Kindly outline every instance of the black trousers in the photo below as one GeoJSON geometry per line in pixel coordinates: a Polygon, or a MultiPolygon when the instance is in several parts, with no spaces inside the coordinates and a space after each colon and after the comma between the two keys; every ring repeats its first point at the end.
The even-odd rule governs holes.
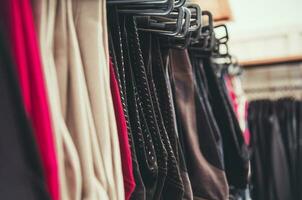
{"type": "MultiPolygon", "coordinates": [[[[224,163],[225,170],[227,178],[229,185],[239,189],[246,189],[248,182],[249,156],[249,151],[246,145],[245,146],[243,135],[240,128],[239,123],[237,119],[230,103],[227,96],[226,91],[223,87],[222,83],[217,76],[214,70],[215,67],[210,58],[199,58],[196,55],[194,59],[199,59],[199,62],[202,62],[203,67],[207,86],[209,99],[214,116],[220,131],[223,145],[224,163]]],[[[195,53],[191,52],[193,58],[195,53]]]]}
{"type": "Polygon", "coordinates": [[[221,151],[218,147],[219,140],[219,136],[210,120],[204,99],[198,87],[199,87],[193,69],[187,50],[177,49],[169,49],[169,67],[171,82],[175,103],[177,121],[180,139],[182,140],[184,152],[190,179],[193,191],[194,199],[219,199],[223,200],[228,198],[228,186],[221,158],[221,151]]]}
{"type": "MultiPolygon", "coordinates": [[[[249,125],[251,133],[251,139],[253,152],[252,157],[252,176],[253,192],[252,194],[253,198],[261,200],[268,199],[272,200],[275,199],[298,199],[295,195],[291,179],[289,158],[288,160],[286,146],[287,142],[283,141],[282,134],[282,130],[285,122],[279,123],[278,117],[283,117],[278,115],[282,109],[279,102],[276,103],[269,100],[259,100],[250,103],[249,108],[249,125]]],[[[286,134],[290,135],[292,133],[288,132],[286,134]]]]}

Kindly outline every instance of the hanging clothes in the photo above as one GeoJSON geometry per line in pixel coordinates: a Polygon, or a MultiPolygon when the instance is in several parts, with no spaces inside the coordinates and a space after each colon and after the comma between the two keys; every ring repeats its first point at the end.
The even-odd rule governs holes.
{"type": "MultiPolygon", "coordinates": [[[[122,44],[122,38],[121,27],[116,7],[110,7],[108,14],[108,19],[111,19],[109,24],[110,40],[110,53],[113,59],[115,70],[115,72],[119,86],[124,113],[125,115],[128,133],[128,137],[132,155],[133,172],[136,185],[135,189],[131,195],[131,199],[146,199],[146,189],[142,179],[142,175],[140,171],[140,167],[142,167],[142,164],[139,165],[139,158],[146,155],[145,150],[149,151],[148,150],[150,146],[145,146],[143,137],[142,132],[141,123],[139,116],[137,105],[138,106],[133,94],[132,73],[129,68],[125,68],[126,61],[128,63],[127,56],[128,58],[127,49],[123,51],[125,45],[127,45],[124,39],[122,44]],[[113,37],[117,39],[118,40],[113,40],[113,37]]],[[[144,159],[140,159],[140,161],[144,162],[144,159]]],[[[151,148],[149,149],[155,150],[151,148]]]]}
{"type": "Polygon", "coordinates": [[[51,110],[52,118],[52,122],[54,129],[56,146],[56,150],[58,158],[58,163],[60,178],[60,187],[61,195],[60,199],[64,199],[68,200],[75,199],[80,199],[81,193],[82,178],[81,174],[79,157],[76,148],[66,124],[65,120],[64,120],[66,112],[62,109],[67,107],[62,105],[62,102],[66,102],[61,98],[59,88],[64,88],[63,83],[58,81],[59,78],[64,76],[67,68],[66,47],[67,47],[66,40],[66,1],[52,1],[49,3],[46,1],[33,1],[33,10],[36,22],[40,43],[41,54],[43,63],[43,68],[51,110]],[[56,65],[61,66],[56,69],[56,65]],[[51,13],[48,16],[47,13],[51,13]]]}
{"type": "MultiPolygon", "coordinates": [[[[296,180],[295,184],[298,186],[302,184],[302,174],[300,168],[301,170],[302,164],[302,143],[300,142],[298,144],[297,151],[297,155],[296,180]]],[[[297,138],[299,139],[298,141],[302,140],[301,139],[302,137],[302,103],[301,101],[297,101],[295,102],[296,106],[296,110],[297,128],[297,138]]],[[[297,199],[302,199],[302,191],[298,189],[297,190],[297,199]]]]}
{"type": "Polygon", "coordinates": [[[188,173],[187,168],[182,149],[180,145],[177,126],[173,100],[172,94],[172,90],[168,75],[168,66],[164,66],[164,62],[162,58],[162,55],[159,38],[155,36],[151,36],[150,42],[152,47],[152,60],[154,64],[152,66],[152,76],[155,87],[157,91],[158,104],[159,104],[162,115],[164,126],[167,132],[175,158],[176,156],[176,163],[174,163],[175,171],[178,169],[181,177],[180,186],[183,187],[178,189],[183,190],[183,195],[180,195],[175,192],[176,190],[172,193],[168,194],[167,199],[177,199],[178,196],[184,196],[181,198],[188,199],[193,199],[192,188],[188,173]]]}
{"type": "MultiPolygon", "coordinates": [[[[251,133],[251,144],[253,149],[252,160],[252,181],[254,188],[252,194],[252,198],[259,199],[295,199],[294,187],[291,183],[290,165],[287,159],[286,146],[282,138],[282,133],[283,125],[278,122],[278,114],[276,111],[276,107],[275,103],[268,100],[258,100],[250,103],[249,110],[249,125],[251,133]]],[[[280,109],[280,111],[285,111],[284,109],[280,109]]]]}
{"type": "MultiPolygon", "coordinates": [[[[103,184],[108,184],[109,199],[122,199],[124,196],[124,189],[122,175],[120,151],[118,140],[118,136],[113,105],[110,88],[109,69],[109,58],[106,52],[108,48],[107,43],[108,38],[99,36],[107,33],[106,17],[103,12],[106,12],[106,4],[102,1],[96,0],[87,2],[79,1],[73,1],[73,9],[77,11],[73,13],[74,20],[76,21],[75,28],[78,41],[80,56],[82,60],[83,70],[87,87],[92,114],[97,139],[98,139],[104,171],[103,173],[100,172],[99,176],[103,176],[104,172],[106,176],[106,182],[103,181],[103,184]],[[94,45],[96,41],[98,45],[94,45]],[[101,26],[98,24],[104,24],[101,26]]],[[[102,180],[104,177],[100,177],[102,180]]]]}
{"type": "Polygon", "coordinates": [[[116,119],[118,127],[119,136],[119,140],[121,151],[122,164],[125,193],[125,198],[126,200],[130,199],[130,198],[135,187],[135,183],[132,168],[133,170],[131,153],[128,138],[127,126],[120,95],[118,84],[115,75],[113,64],[111,60],[110,61],[110,83],[115,112],[116,119]]]}
{"type": "Polygon", "coordinates": [[[1,111],[0,116],[0,125],[1,133],[0,144],[1,148],[0,155],[1,160],[0,177],[0,190],[1,198],[6,199],[29,199],[38,200],[42,199],[49,200],[51,199],[46,184],[41,161],[32,127],[25,111],[22,97],[17,79],[16,68],[13,64],[13,56],[9,53],[10,49],[8,45],[8,39],[4,34],[6,29],[1,18],[0,23],[0,93],[1,97],[0,102],[0,107],[1,111]]]}
{"type": "Polygon", "coordinates": [[[234,90],[235,95],[238,103],[238,118],[241,129],[243,131],[245,142],[248,146],[250,143],[250,134],[247,126],[248,108],[248,101],[243,89],[240,77],[236,76],[232,76],[234,77],[230,77],[231,84],[234,90]]]}
{"type": "MultiPolygon", "coordinates": [[[[195,198],[208,199],[229,199],[229,190],[246,189],[248,181],[249,156],[237,118],[231,107],[226,90],[219,77],[214,74],[209,77],[203,68],[204,59],[210,59],[211,55],[206,55],[203,59],[195,58],[195,54],[189,55],[186,49],[182,50],[178,48],[169,47],[171,41],[156,34],[138,30],[139,27],[148,17],[135,17],[120,13],[115,5],[109,7],[108,18],[110,27],[109,32],[110,51],[115,67],[115,71],[121,95],[126,122],[128,129],[130,146],[133,156],[132,160],[136,185],[131,199],[191,199],[195,198]],[[218,97],[223,107],[223,119],[229,121],[231,125],[227,128],[222,126],[217,116],[218,110],[213,108],[217,102],[213,102],[212,96],[218,97]],[[236,170],[232,167],[235,162],[241,170],[236,170]],[[226,148],[232,149],[225,155],[226,148]],[[214,87],[215,92],[208,92],[214,87]],[[187,75],[187,79],[183,78],[183,74],[187,75]],[[227,133],[227,137],[221,136],[227,133]]],[[[211,62],[207,67],[214,68],[211,62]]]]}
{"type": "MultiPolygon", "coordinates": [[[[167,174],[167,151],[163,143],[160,133],[157,121],[155,115],[154,106],[152,100],[150,88],[148,81],[141,50],[140,43],[136,27],[136,20],[132,17],[125,17],[124,20],[125,31],[127,31],[128,41],[127,40],[129,51],[129,59],[132,64],[130,66],[133,74],[133,78],[134,88],[137,92],[136,96],[138,104],[139,111],[141,116],[145,121],[142,125],[144,126],[143,131],[147,129],[149,130],[149,134],[147,134],[147,142],[152,141],[154,146],[154,150],[156,157],[155,159],[151,152],[146,152],[151,155],[150,159],[153,163],[156,158],[158,168],[157,174],[154,178],[150,183],[151,189],[146,191],[146,199],[159,199],[163,190],[165,181],[167,174]]],[[[145,179],[146,182],[150,180],[145,179]]]]}
{"type": "Polygon", "coordinates": [[[228,185],[218,150],[216,146],[217,141],[216,137],[212,131],[209,123],[209,119],[205,118],[201,113],[205,112],[198,97],[196,93],[196,88],[193,71],[189,56],[186,50],[171,49],[169,52],[170,73],[176,107],[176,115],[178,123],[180,138],[183,142],[183,148],[188,169],[189,176],[191,181],[194,198],[207,199],[228,199],[228,185]],[[206,128],[208,130],[202,130],[206,128]]]}
{"type": "MultiPolygon", "coordinates": [[[[70,154],[64,153],[69,163],[65,167],[66,172],[71,173],[76,173],[75,176],[67,176],[68,187],[68,195],[70,199],[80,199],[85,198],[100,199],[122,199],[119,195],[124,196],[122,178],[121,174],[120,155],[117,138],[117,132],[109,82],[109,60],[104,52],[108,48],[102,44],[106,44],[105,38],[99,38],[97,34],[104,33],[97,24],[106,22],[101,18],[106,12],[104,3],[100,1],[88,2],[69,1],[65,2],[58,2],[50,1],[48,9],[53,15],[44,16],[47,20],[40,25],[41,29],[48,26],[48,32],[42,30],[40,35],[41,45],[44,49],[46,62],[45,72],[49,78],[49,88],[53,87],[50,82],[59,85],[59,94],[54,94],[59,96],[62,109],[62,115],[67,126],[69,134],[76,149],[76,154],[69,150],[70,154]],[[84,30],[90,32],[92,45],[85,39],[83,41],[84,30]],[[49,62],[49,55],[54,55],[55,62],[49,62]],[[57,74],[48,73],[50,67],[57,74]],[[94,88],[94,82],[98,83],[98,90],[94,88]],[[45,45],[45,37],[49,41],[49,45],[45,45]],[[76,24],[74,22],[75,18],[79,20],[76,24]],[[92,22],[88,26],[86,20],[92,22]],[[101,102],[105,103],[101,108],[100,104],[101,102]],[[96,49],[89,49],[93,45],[96,49]],[[55,20],[51,17],[58,16],[55,20]],[[110,177],[115,177],[117,182],[110,177]],[[93,42],[99,40],[99,44],[93,42]],[[57,5],[58,10],[52,10],[56,8],[57,5]],[[50,34],[54,30],[55,34],[50,34]],[[89,11],[95,9],[92,13],[89,11]],[[52,26],[55,21],[55,27],[52,26]],[[89,54],[83,54],[84,51],[89,54]],[[103,93],[107,90],[107,94],[103,93]]],[[[43,11],[36,11],[43,14],[43,11]]],[[[105,23],[103,27],[107,27],[105,23]]]]}
{"type": "Polygon", "coordinates": [[[228,102],[227,91],[223,89],[223,83],[221,77],[217,77],[215,74],[213,65],[210,59],[203,59],[203,64],[207,82],[209,88],[208,92],[214,115],[220,131],[223,142],[224,161],[226,174],[229,185],[237,188],[246,189],[248,181],[249,161],[249,152],[244,142],[243,134],[242,133],[237,119],[233,109],[230,102],[229,100],[228,102]],[[234,163],[237,163],[235,168],[233,167],[234,163]]]}
{"type": "MultiPolygon", "coordinates": [[[[0,156],[9,163],[0,169],[0,173],[6,173],[0,183],[9,182],[0,191],[0,197],[15,198],[43,199],[66,200],[171,200],[188,200],[199,199],[214,200],[239,199],[243,197],[248,184],[249,154],[236,114],[231,101],[225,82],[225,76],[217,71],[221,66],[213,61],[220,56],[216,45],[222,41],[214,35],[210,13],[208,19],[209,25],[201,25],[197,15],[205,15],[196,7],[190,7],[186,4],[167,15],[166,9],[172,9],[171,4],[160,2],[155,5],[139,3],[92,0],[88,1],[76,0],[42,0],[25,1],[18,0],[11,2],[6,0],[0,9],[2,17],[0,27],[8,33],[12,56],[11,60],[6,56],[10,53],[6,46],[0,50],[0,71],[9,72],[1,81],[0,92],[6,97],[0,98],[0,106],[6,112],[15,113],[19,110],[20,114],[8,115],[9,123],[0,113],[0,125],[8,131],[3,136],[8,138],[9,144],[17,149],[12,153],[19,159],[15,162],[8,158],[6,151],[0,152],[0,156]],[[14,70],[17,72],[22,99],[18,93],[18,88],[14,80],[14,70]],[[22,182],[8,179],[8,174],[22,182]],[[14,186],[21,191],[12,193],[14,186]],[[176,35],[171,32],[175,28],[179,31],[176,35]],[[181,27],[177,17],[183,18],[181,27]],[[18,174],[13,174],[12,168],[17,170],[18,174]],[[10,61],[15,61],[16,68],[12,65],[10,61]],[[39,148],[35,153],[35,144],[39,148]],[[197,12],[188,11],[195,8],[197,12]]],[[[293,140],[298,137],[300,113],[291,112],[299,108],[299,104],[285,104],[286,112],[280,112],[272,124],[267,123],[264,129],[257,126],[259,130],[269,130],[275,134],[281,132],[281,136],[274,139],[271,148],[275,149],[282,139],[284,148],[264,154],[272,157],[272,163],[279,163],[276,152],[281,153],[281,167],[270,172],[273,176],[266,181],[270,188],[280,188],[280,184],[272,184],[279,170],[285,169],[290,177],[287,181],[293,185],[300,181],[295,178],[299,167],[299,143],[293,140]],[[291,164],[285,165],[285,159],[291,164]],[[292,121],[291,125],[284,122],[292,121]],[[288,148],[294,144],[294,149],[288,148]]],[[[288,187],[275,193],[270,193],[263,195],[269,199],[290,197],[288,187]]],[[[293,187],[291,191],[298,194],[297,186],[293,187]]],[[[178,6],[183,1],[175,1],[173,6],[178,6]]],[[[266,117],[270,115],[272,110],[265,110],[266,117]]],[[[3,143],[0,148],[10,148],[3,143]]],[[[0,45],[4,45],[2,39],[0,34],[0,45]]],[[[257,170],[263,165],[259,164],[257,170]]]]}
{"type": "Polygon", "coordinates": [[[58,185],[59,185],[59,178],[57,160],[56,154],[49,108],[42,69],[41,61],[34,24],[30,2],[26,0],[24,1],[4,1],[2,4],[4,17],[7,21],[6,28],[9,32],[10,38],[10,43],[12,47],[13,57],[15,61],[25,109],[32,125],[43,166],[43,170],[45,175],[49,193],[50,193],[52,199],[59,199],[60,193],[58,185]]]}

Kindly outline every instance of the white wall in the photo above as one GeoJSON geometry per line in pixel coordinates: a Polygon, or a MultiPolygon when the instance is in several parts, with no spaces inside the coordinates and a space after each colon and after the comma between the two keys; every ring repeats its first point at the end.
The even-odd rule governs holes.
{"type": "Polygon", "coordinates": [[[230,34],[230,51],[240,59],[238,60],[251,60],[272,57],[288,56],[293,55],[302,54],[302,0],[229,0],[234,18],[232,22],[227,23],[230,34]]]}

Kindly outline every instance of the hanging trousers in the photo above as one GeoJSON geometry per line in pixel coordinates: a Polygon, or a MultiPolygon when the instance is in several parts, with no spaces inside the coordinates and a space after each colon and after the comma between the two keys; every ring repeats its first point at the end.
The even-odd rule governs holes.
{"type": "MultiPolygon", "coordinates": [[[[169,140],[171,144],[177,162],[176,164],[180,174],[181,178],[181,189],[179,186],[179,191],[182,191],[182,195],[178,194],[178,197],[174,191],[172,194],[168,191],[165,195],[167,199],[175,198],[179,198],[180,195],[182,199],[193,199],[193,196],[191,184],[188,173],[187,168],[182,150],[180,146],[178,131],[176,123],[176,119],[172,94],[171,84],[170,83],[167,72],[167,66],[164,66],[163,53],[161,52],[160,39],[153,35],[151,42],[152,46],[152,56],[153,60],[152,71],[152,75],[154,80],[154,84],[157,91],[159,105],[162,115],[165,128],[168,134],[169,140]]],[[[177,183],[177,177],[173,177],[175,178],[174,183],[177,183]]],[[[175,184],[174,187],[178,187],[175,184]]]]}
{"type": "Polygon", "coordinates": [[[119,142],[121,150],[122,166],[125,191],[125,198],[126,200],[130,199],[132,193],[135,187],[135,183],[132,170],[133,168],[132,163],[131,152],[129,143],[128,138],[127,126],[125,117],[121,100],[120,93],[117,81],[115,76],[113,64],[110,60],[110,84],[111,86],[112,96],[114,104],[115,114],[118,127],[119,137],[119,142]]]}
{"type": "Polygon", "coordinates": [[[60,82],[60,87],[59,86],[59,78],[66,74],[67,65],[66,50],[67,46],[66,41],[67,34],[66,19],[66,1],[52,1],[47,3],[47,1],[33,1],[33,10],[40,41],[40,47],[43,65],[43,70],[47,88],[48,97],[50,104],[52,119],[52,123],[54,128],[56,147],[56,151],[58,158],[58,163],[60,178],[60,185],[59,183],[61,194],[60,199],[64,199],[68,200],[81,198],[81,189],[82,179],[79,158],[75,145],[65,122],[63,108],[67,106],[62,106],[62,102],[66,102],[60,94],[59,88],[64,88],[64,82],[60,82]],[[53,52],[53,47],[57,50],[53,52]],[[56,64],[61,67],[56,68],[56,64]],[[48,16],[47,13],[51,13],[48,16]]]}
{"type": "Polygon", "coordinates": [[[226,92],[223,88],[223,85],[219,81],[216,74],[214,70],[215,67],[210,58],[202,59],[198,58],[202,63],[205,74],[206,80],[208,87],[208,92],[209,98],[215,119],[220,131],[223,144],[223,148],[225,169],[226,174],[229,185],[240,189],[246,189],[248,181],[249,159],[249,152],[244,142],[243,135],[241,131],[240,127],[235,114],[228,99],[226,92]],[[234,163],[236,163],[237,168],[234,168],[234,163]]]}
{"type": "MultiPolygon", "coordinates": [[[[117,131],[109,81],[109,54],[107,50],[106,17],[106,4],[102,1],[87,1],[83,2],[75,1],[58,1],[56,5],[51,1],[47,3],[50,15],[45,16],[46,20],[50,16],[57,16],[54,23],[51,18],[45,23],[42,19],[41,29],[55,24],[54,36],[49,35],[54,28],[49,28],[45,37],[50,38],[50,45],[45,47],[47,49],[53,49],[53,54],[55,58],[55,70],[57,74],[57,78],[62,114],[73,142],[76,148],[77,154],[66,155],[69,159],[74,161],[77,156],[80,164],[80,170],[74,170],[77,174],[75,181],[69,168],[66,170],[67,176],[67,182],[72,182],[72,184],[68,184],[68,195],[70,199],[119,199],[124,198],[124,193],[120,155],[117,131]],[[86,38],[86,33],[90,33],[90,37],[86,38]],[[104,105],[99,103],[104,101],[104,105]]],[[[74,162],[72,169],[76,169],[76,163],[74,162]]],[[[41,43],[41,47],[45,43],[41,43]]],[[[48,60],[46,56],[44,60],[48,60]]]]}
{"type": "Polygon", "coordinates": [[[172,144],[169,138],[166,127],[165,127],[163,119],[162,112],[160,109],[158,97],[159,93],[156,88],[154,79],[153,68],[162,67],[159,61],[161,55],[157,53],[156,55],[154,50],[158,49],[154,47],[154,43],[153,36],[149,33],[139,33],[139,37],[141,45],[143,58],[144,58],[144,64],[146,72],[150,90],[151,97],[154,108],[154,112],[155,116],[158,126],[160,135],[167,152],[167,175],[162,192],[161,193],[162,199],[183,199],[184,187],[183,182],[181,177],[180,172],[174,151],[172,147],[172,144]]]}
{"type": "Polygon", "coordinates": [[[106,2],[98,0],[90,1],[81,1],[73,0],[74,20],[77,20],[76,28],[83,65],[86,83],[94,121],[96,133],[98,139],[106,177],[106,182],[102,182],[104,184],[108,183],[108,190],[110,195],[110,199],[120,199],[124,198],[124,189],[121,165],[121,156],[119,146],[116,122],[110,88],[109,59],[107,41],[107,24],[105,23],[106,19],[106,2]]]}
{"type": "Polygon", "coordinates": [[[294,199],[290,179],[290,170],[288,161],[286,155],[286,149],[282,139],[282,135],[280,125],[278,121],[275,104],[269,100],[258,100],[250,103],[249,110],[249,125],[251,133],[251,144],[254,152],[252,156],[252,180],[254,187],[252,194],[253,198],[261,200],[264,199],[294,199]]]}
{"type": "MultiPolygon", "coordinates": [[[[146,199],[159,199],[163,188],[167,172],[167,152],[162,142],[158,127],[154,113],[154,109],[150,92],[150,88],[148,82],[144,65],[135,21],[133,17],[125,17],[123,20],[124,38],[125,48],[124,50],[128,49],[128,56],[130,65],[128,65],[132,78],[132,86],[133,90],[132,94],[136,100],[137,104],[137,110],[142,123],[141,124],[142,135],[146,146],[145,153],[142,158],[137,160],[144,162],[140,165],[143,180],[146,190],[146,199]]],[[[142,146],[142,141],[138,141],[138,145],[142,146]]],[[[133,109],[131,106],[129,110],[133,109]]],[[[139,135],[137,139],[139,139],[139,135]]]]}
{"type": "MultiPolygon", "coordinates": [[[[132,82],[132,73],[129,67],[125,68],[126,64],[129,64],[128,59],[127,48],[123,52],[124,46],[126,43],[124,39],[122,45],[122,35],[120,21],[117,11],[116,7],[110,7],[108,14],[110,38],[110,52],[114,65],[115,73],[118,83],[120,91],[123,108],[127,126],[128,136],[129,142],[131,149],[132,156],[133,172],[136,186],[131,196],[131,199],[146,199],[146,193],[145,186],[142,179],[142,175],[140,171],[140,165],[139,167],[138,157],[142,155],[147,155],[146,152],[149,147],[143,143],[144,139],[142,133],[141,124],[137,107],[137,103],[134,97],[134,93],[132,82]]],[[[155,170],[154,166],[151,167],[155,170]]]]}
{"type": "Polygon", "coordinates": [[[179,133],[183,141],[183,145],[189,176],[191,181],[194,199],[219,199],[223,200],[228,198],[228,186],[226,178],[219,154],[213,133],[210,128],[209,120],[199,113],[205,112],[204,108],[196,92],[196,86],[192,67],[187,50],[175,49],[169,49],[169,66],[171,82],[174,94],[177,121],[179,129],[179,133]]]}

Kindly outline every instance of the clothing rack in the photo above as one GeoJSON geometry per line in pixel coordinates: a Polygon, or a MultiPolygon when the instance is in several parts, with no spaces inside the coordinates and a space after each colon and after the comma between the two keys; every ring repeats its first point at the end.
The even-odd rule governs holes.
{"type": "Polygon", "coordinates": [[[82,0],[78,1],[50,0],[2,0],[0,9],[0,110],[5,112],[0,112],[0,156],[1,162],[0,199],[79,200],[87,199],[98,200],[176,200],[210,199],[221,200],[246,198],[249,193],[249,151],[245,131],[239,123],[235,104],[226,86],[226,73],[231,65],[236,68],[231,70],[234,74],[239,73],[235,60],[228,52],[228,31],[225,25],[215,26],[213,14],[201,6],[182,0],[82,0]],[[218,28],[224,34],[217,34],[218,28]]]}
{"type": "Polygon", "coordinates": [[[240,65],[244,68],[248,69],[249,68],[257,67],[272,66],[281,64],[292,63],[302,62],[302,55],[295,55],[297,56],[292,56],[282,57],[267,59],[255,60],[240,62],[240,65]]]}
{"type": "Polygon", "coordinates": [[[298,99],[296,100],[302,99],[302,86],[300,85],[293,85],[291,86],[278,86],[274,87],[258,88],[246,88],[244,91],[249,101],[261,99],[266,99],[277,100],[283,98],[289,98],[298,99]]]}
{"type": "Polygon", "coordinates": [[[247,94],[252,93],[264,92],[268,92],[285,91],[302,90],[302,86],[298,85],[293,85],[291,86],[278,86],[274,87],[258,88],[251,88],[245,89],[245,91],[247,94]]]}

